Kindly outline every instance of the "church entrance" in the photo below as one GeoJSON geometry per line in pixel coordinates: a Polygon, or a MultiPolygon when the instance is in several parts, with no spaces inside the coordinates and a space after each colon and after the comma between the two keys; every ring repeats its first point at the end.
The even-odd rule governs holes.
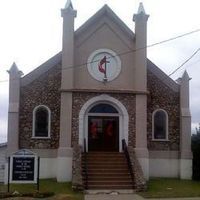
{"type": "Polygon", "coordinates": [[[108,104],[102,104],[102,103],[95,106],[91,109],[90,109],[88,117],[88,150],[91,151],[119,151],[119,120],[118,111],[112,106],[108,104]]]}
{"type": "Polygon", "coordinates": [[[119,147],[118,148],[119,138],[119,118],[117,117],[90,116],[88,120],[88,150],[91,151],[118,151],[119,147]]]}

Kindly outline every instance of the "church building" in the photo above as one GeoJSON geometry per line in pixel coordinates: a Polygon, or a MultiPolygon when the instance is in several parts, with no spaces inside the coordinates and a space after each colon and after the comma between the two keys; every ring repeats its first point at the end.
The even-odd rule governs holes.
{"type": "Polygon", "coordinates": [[[131,30],[106,4],[78,29],[74,31],[74,23],[77,13],[70,0],[68,0],[65,8],[61,10],[63,21],[63,30],[62,51],[28,74],[24,76],[14,62],[9,71],[10,80],[9,93],[8,131],[7,156],[20,149],[28,149],[40,156],[40,178],[56,178],[58,182],[72,181],[74,188],[105,189],[111,188],[120,189],[140,188],[145,187],[145,181],[152,177],[175,177],[183,179],[191,179],[192,171],[191,132],[191,118],[189,104],[189,77],[186,71],[176,82],[163,72],[152,62],[147,57],[147,22],[149,17],[146,13],[141,2],[137,13],[132,16],[135,24],[135,30],[131,30]]]}

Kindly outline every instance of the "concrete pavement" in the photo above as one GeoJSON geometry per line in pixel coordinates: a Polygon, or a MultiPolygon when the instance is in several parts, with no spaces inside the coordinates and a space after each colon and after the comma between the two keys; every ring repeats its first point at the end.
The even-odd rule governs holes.
{"type": "MultiPolygon", "coordinates": [[[[114,193],[112,194],[86,194],[85,196],[85,200],[143,200],[146,199],[136,194],[120,194],[114,193]]],[[[200,200],[200,197],[196,197],[194,198],[153,198],[149,199],[148,197],[148,200],[200,200]]]]}
{"type": "Polygon", "coordinates": [[[95,195],[91,194],[87,194],[89,195],[85,195],[85,200],[141,200],[145,199],[140,196],[135,194],[93,194],[95,195]]]}

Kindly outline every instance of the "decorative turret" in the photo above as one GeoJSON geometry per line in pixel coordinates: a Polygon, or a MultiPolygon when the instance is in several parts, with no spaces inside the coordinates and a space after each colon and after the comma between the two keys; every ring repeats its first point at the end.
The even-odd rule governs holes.
{"type": "Polygon", "coordinates": [[[19,124],[19,106],[20,88],[20,78],[23,74],[22,72],[18,70],[17,66],[14,62],[8,72],[9,74],[9,101],[8,120],[8,144],[7,142],[8,148],[8,154],[9,154],[18,150],[18,144],[19,132],[18,128],[19,124]]]}
{"type": "Polygon", "coordinates": [[[64,9],[61,10],[61,14],[63,18],[63,36],[62,59],[62,68],[61,91],[61,106],[60,111],[61,109],[60,116],[60,134],[58,154],[57,173],[57,180],[62,182],[63,181],[70,181],[72,173],[72,153],[71,142],[72,124],[71,126],[72,118],[72,92],[69,90],[73,89],[74,83],[74,67],[73,69],[74,63],[74,19],[77,13],[73,8],[73,4],[72,6],[71,0],[68,0],[66,4],[64,9]]]}
{"type": "Polygon", "coordinates": [[[73,70],[72,66],[74,66],[74,18],[75,18],[77,13],[76,10],[73,9],[73,6],[71,0],[68,0],[66,4],[64,9],[61,10],[61,15],[63,18],[63,33],[62,60],[62,80],[61,89],[72,89],[73,87],[73,70]]]}
{"type": "Polygon", "coordinates": [[[72,9],[73,9],[73,6],[71,0],[67,0],[66,4],[65,5],[65,9],[69,7],[72,9]]]}
{"type": "Polygon", "coordinates": [[[147,93],[146,95],[147,89],[147,59],[146,52],[147,38],[146,40],[147,34],[147,22],[149,15],[146,15],[144,8],[142,3],[141,2],[138,9],[138,13],[133,16],[133,21],[135,21],[135,50],[136,48],[135,56],[135,90],[141,93],[136,95],[136,105],[135,103],[136,109],[135,113],[136,119],[135,118],[136,126],[136,146],[135,151],[138,159],[142,168],[144,175],[144,176],[148,181],[149,175],[149,154],[147,146],[147,128],[146,124],[147,120],[147,93]]]}
{"type": "Polygon", "coordinates": [[[142,14],[146,14],[144,7],[142,2],[140,2],[138,9],[138,10],[137,14],[144,13],[142,14]]]}
{"type": "Polygon", "coordinates": [[[189,103],[189,82],[191,79],[188,74],[186,70],[183,74],[181,80],[180,78],[181,96],[181,108],[187,108],[187,114],[184,109],[184,111],[182,111],[183,116],[184,115],[190,116],[189,103]]]}
{"type": "Polygon", "coordinates": [[[6,71],[10,74],[19,75],[21,78],[21,74],[22,75],[24,74],[20,71],[19,71],[17,66],[15,62],[14,61],[10,69],[11,70],[6,71]]]}
{"type": "Polygon", "coordinates": [[[146,49],[147,41],[147,22],[149,15],[147,15],[145,11],[142,3],[140,3],[139,6],[137,14],[134,14],[133,19],[133,20],[135,23],[135,38],[136,36],[135,45],[136,50],[135,63],[135,69],[136,67],[135,75],[136,75],[135,79],[136,83],[135,84],[136,90],[141,91],[146,91],[147,79],[147,71],[146,67],[147,63],[146,49]]]}
{"type": "Polygon", "coordinates": [[[180,177],[183,179],[191,179],[192,174],[191,173],[192,161],[191,142],[191,117],[189,103],[189,82],[191,79],[188,74],[186,70],[181,78],[179,78],[178,82],[180,85],[180,108],[181,114],[180,118],[181,126],[181,133],[180,152],[181,159],[180,162],[180,177]]]}

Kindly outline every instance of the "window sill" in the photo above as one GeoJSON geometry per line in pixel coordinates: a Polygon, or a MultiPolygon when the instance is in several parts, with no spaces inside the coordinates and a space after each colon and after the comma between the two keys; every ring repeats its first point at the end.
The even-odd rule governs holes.
{"type": "Polygon", "coordinates": [[[47,139],[51,139],[51,137],[31,137],[31,139],[45,139],[46,140],[47,139]]]}

